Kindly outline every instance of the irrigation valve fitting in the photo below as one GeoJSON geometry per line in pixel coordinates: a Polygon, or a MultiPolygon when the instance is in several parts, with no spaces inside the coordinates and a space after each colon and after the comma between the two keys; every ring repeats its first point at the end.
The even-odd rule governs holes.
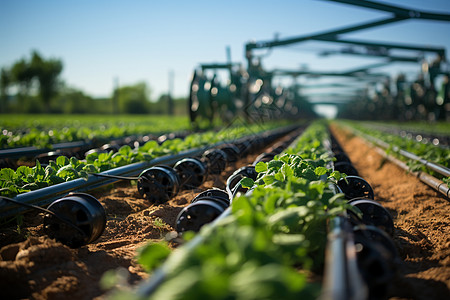
{"type": "Polygon", "coordinates": [[[231,163],[235,162],[239,159],[241,155],[241,151],[240,150],[236,145],[232,144],[227,144],[220,146],[220,148],[219,149],[225,152],[227,157],[227,162],[231,163]]]}
{"type": "Polygon", "coordinates": [[[138,190],[141,196],[146,199],[153,203],[158,204],[166,202],[177,194],[180,188],[180,179],[176,171],[172,168],[168,166],[161,165],[159,166],[155,166],[145,170],[140,174],[137,183],[138,190]]]}
{"type": "Polygon", "coordinates": [[[224,212],[226,208],[230,205],[230,201],[227,192],[220,189],[210,189],[197,195],[187,207],[183,208],[177,217],[176,224],[176,231],[180,233],[187,231],[199,231],[202,226],[213,221],[224,212]]]}
{"type": "Polygon", "coordinates": [[[205,151],[202,158],[205,162],[207,166],[209,174],[219,174],[223,171],[225,170],[228,159],[226,152],[222,150],[218,149],[212,149],[205,151]]]}
{"type": "Polygon", "coordinates": [[[48,206],[48,210],[55,214],[46,214],[44,218],[44,231],[50,237],[70,247],[75,248],[88,244],[96,240],[104,231],[106,224],[106,214],[104,208],[96,198],[88,194],[82,193],[71,193],[60,199],[56,200],[48,206]]]}
{"type": "Polygon", "coordinates": [[[199,159],[193,158],[186,158],[179,161],[174,165],[174,169],[178,175],[180,179],[181,189],[194,189],[200,186],[205,180],[207,176],[207,171],[206,167],[199,159]]]}
{"type": "Polygon", "coordinates": [[[359,176],[349,175],[344,179],[340,179],[337,184],[338,187],[342,193],[344,193],[346,199],[350,200],[356,198],[361,197],[369,199],[374,199],[374,193],[372,188],[369,183],[359,176]]]}
{"type": "Polygon", "coordinates": [[[361,211],[362,215],[361,222],[362,224],[374,226],[382,230],[391,236],[393,236],[394,232],[394,225],[392,217],[390,213],[380,204],[373,199],[359,198],[353,198],[355,199],[349,200],[349,204],[357,208],[361,211]]]}

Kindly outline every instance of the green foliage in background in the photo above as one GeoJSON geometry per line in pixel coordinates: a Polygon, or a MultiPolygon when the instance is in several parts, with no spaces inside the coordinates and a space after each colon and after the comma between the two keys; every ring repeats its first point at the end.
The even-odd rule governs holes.
{"type": "Polygon", "coordinates": [[[41,148],[48,148],[51,144],[64,142],[81,141],[97,141],[105,143],[110,141],[113,138],[119,138],[132,135],[147,135],[151,134],[158,135],[170,132],[183,131],[189,128],[189,122],[187,117],[178,116],[178,117],[148,115],[144,116],[120,115],[116,116],[94,115],[10,115],[3,116],[0,120],[0,149],[28,146],[33,146],[41,148]]]}
{"type": "MultiPolygon", "coordinates": [[[[30,58],[21,58],[8,67],[2,67],[0,74],[0,113],[54,113],[79,114],[169,114],[169,107],[167,97],[162,95],[159,99],[151,99],[151,88],[144,82],[117,87],[111,92],[111,96],[103,98],[95,98],[78,89],[67,84],[60,76],[63,69],[63,62],[56,58],[44,58],[38,51],[32,50],[30,58]]],[[[187,115],[187,100],[183,98],[174,99],[174,115],[187,115]]]]}

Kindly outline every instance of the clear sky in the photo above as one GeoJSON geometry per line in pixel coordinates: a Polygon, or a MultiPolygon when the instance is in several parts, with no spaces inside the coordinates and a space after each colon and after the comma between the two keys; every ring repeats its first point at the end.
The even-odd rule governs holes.
{"type": "MultiPolygon", "coordinates": [[[[33,48],[46,58],[53,57],[61,59],[64,64],[62,79],[70,86],[78,88],[95,97],[110,97],[114,86],[114,78],[118,78],[120,85],[132,84],[142,81],[147,82],[152,91],[151,99],[157,99],[159,95],[168,91],[169,71],[174,73],[174,96],[187,96],[192,71],[201,63],[226,62],[226,47],[230,46],[232,61],[245,63],[244,44],[251,40],[259,41],[272,40],[277,33],[280,39],[312,33],[381,18],[390,14],[327,1],[316,0],[240,1],[235,0],[219,1],[164,1],[66,0],[0,0],[0,67],[10,67],[14,62],[23,57],[29,58],[33,48]]],[[[306,65],[312,70],[344,70],[381,60],[343,56],[331,56],[323,59],[316,55],[318,49],[337,49],[341,46],[316,42],[296,45],[288,48],[276,48],[263,62],[265,69],[280,68],[296,69],[306,65]]],[[[450,22],[417,20],[409,20],[378,28],[345,35],[347,37],[376,41],[398,42],[446,47],[450,52],[450,22]]],[[[382,2],[435,12],[450,13],[450,0],[393,0],[382,2]]],[[[407,64],[395,64],[389,70],[417,73],[420,66],[407,64]]]]}

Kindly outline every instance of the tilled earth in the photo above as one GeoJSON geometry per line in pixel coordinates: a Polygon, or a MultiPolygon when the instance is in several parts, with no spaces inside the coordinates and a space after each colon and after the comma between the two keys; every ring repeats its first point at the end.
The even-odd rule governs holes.
{"type": "Polygon", "coordinates": [[[332,126],[333,133],[344,150],[349,156],[353,164],[363,178],[368,181],[374,190],[375,200],[388,209],[394,219],[395,230],[394,237],[394,242],[398,250],[401,260],[398,266],[398,272],[389,296],[394,299],[450,299],[450,205],[449,200],[423,183],[418,179],[387,161],[359,138],[332,126]]]}
{"type": "MultiPolygon", "coordinates": [[[[19,226],[7,226],[0,229],[0,286],[2,299],[82,299],[105,298],[108,292],[100,283],[104,273],[110,270],[117,270],[123,277],[123,285],[135,285],[149,276],[135,260],[137,249],[150,241],[159,241],[172,231],[178,213],[185,206],[200,192],[213,187],[225,189],[226,178],[239,167],[252,163],[257,155],[252,155],[230,165],[221,175],[210,175],[205,183],[196,190],[182,192],[167,203],[160,205],[152,205],[140,197],[136,187],[124,182],[92,193],[103,205],[107,213],[107,223],[105,231],[100,238],[93,243],[78,249],[71,249],[46,237],[43,231],[42,214],[28,213],[24,215],[23,224],[19,226]]],[[[445,198],[402,170],[386,161],[358,138],[354,137],[334,128],[333,132],[362,177],[374,187],[375,199],[388,209],[394,218],[395,228],[394,241],[401,257],[398,272],[389,296],[393,299],[450,299],[450,232],[449,202],[445,198]]]]}
{"type": "Polygon", "coordinates": [[[252,163],[259,153],[250,155],[228,165],[224,172],[218,175],[208,175],[207,180],[198,188],[194,190],[182,191],[176,196],[164,204],[153,205],[141,197],[136,186],[126,182],[119,183],[89,193],[99,200],[105,209],[107,216],[106,228],[101,237],[94,242],[78,249],[72,249],[47,237],[43,228],[43,214],[26,213],[23,218],[23,224],[0,227],[0,287],[2,299],[84,299],[105,298],[109,292],[101,283],[101,279],[108,270],[117,270],[116,274],[120,274],[126,286],[135,285],[149,276],[136,261],[137,250],[150,241],[159,241],[165,238],[167,234],[173,232],[178,213],[199,193],[211,188],[225,189],[226,180],[238,168],[252,163]]]}

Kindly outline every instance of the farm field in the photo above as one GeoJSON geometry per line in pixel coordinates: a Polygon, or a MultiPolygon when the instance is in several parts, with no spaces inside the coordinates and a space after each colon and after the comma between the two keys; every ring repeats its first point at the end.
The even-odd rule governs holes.
{"type": "Polygon", "coordinates": [[[0,277],[9,278],[13,281],[2,281],[2,286],[8,290],[12,298],[32,296],[37,299],[42,299],[66,297],[70,299],[88,299],[103,296],[107,293],[108,289],[102,289],[100,282],[106,271],[110,272],[119,270],[119,276],[125,272],[123,280],[125,285],[137,283],[150,276],[136,260],[137,250],[150,241],[158,241],[163,240],[166,234],[173,231],[177,215],[183,207],[187,205],[198,192],[215,187],[224,189],[227,177],[237,169],[252,162],[258,154],[253,154],[230,165],[220,174],[212,175],[198,188],[194,190],[184,191],[166,203],[159,205],[152,205],[138,193],[135,184],[131,186],[127,183],[120,183],[99,190],[92,193],[102,204],[107,212],[108,218],[105,231],[99,240],[80,249],[71,249],[66,246],[45,237],[42,221],[42,214],[38,215],[32,212],[24,215],[22,224],[18,227],[2,228],[1,233],[2,259],[5,264],[0,267],[0,277]],[[8,262],[8,252],[17,258],[17,251],[34,252],[45,260],[38,262],[28,255],[27,261],[14,263],[8,262]],[[17,243],[13,243],[24,239],[27,241],[17,243]],[[39,278],[35,277],[37,273],[41,274],[39,278]],[[28,273],[32,276],[22,276],[28,273]]]}
{"type": "Polygon", "coordinates": [[[12,114],[10,115],[2,115],[0,122],[1,133],[0,138],[0,149],[7,148],[33,146],[41,148],[50,147],[52,144],[79,141],[96,141],[105,143],[110,141],[115,138],[122,138],[133,135],[160,135],[166,133],[189,130],[190,125],[187,117],[179,116],[175,118],[167,116],[155,115],[41,115],[34,115],[12,114]]]}
{"type": "Polygon", "coordinates": [[[309,0],[295,1],[224,3],[177,5],[142,0],[136,5],[104,3],[0,2],[5,43],[0,62],[0,299],[163,300],[291,300],[306,299],[333,300],[450,300],[450,73],[449,54],[450,7],[446,1],[309,0]]]}
{"type": "Polygon", "coordinates": [[[387,161],[359,138],[336,127],[332,127],[332,130],[362,176],[372,185],[377,200],[390,211],[394,217],[395,231],[394,240],[400,255],[399,272],[393,286],[390,297],[397,299],[447,299],[450,295],[450,267],[448,259],[450,252],[449,234],[450,234],[449,200],[401,169],[387,161]]]}
{"type": "MultiPolygon", "coordinates": [[[[266,146],[252,154],[230,164],[220,174],[209,175],[206,181],[196,189],[182,192],[164,204],[153,205],[141,197],[135,185],[124,182],[97,190],[92,193],[104,207],[107,213],[106,231],[96,241],[78,249],[73,249],[46,237],[41,214],[26,213],[19,223],[1,227],[0,276],[8,280],[2,281],[3,289],[9,291],[12,298],[31,297],[37,299],[59,298],[80,299],[105,298],[112,292],[120,290],[130,297],[129,290],[133,290],[152,276],[137,257],[139,250],[150,241],[158,242],[175,233],[177,214],[200,192],[212,188],[226,189],[226,180],[236,169],[252,163],[259,153],[271,151],[266,146]]],[[[331,130],[362,177],[368,181],[374,189],[375,199],[388,210],[393,217],[395,228],[393,240],[399,254],[396,264],[397,270],[387,296],[393,299],[445,299],[450,296],[449,236],[448,200],[443,196],[384,159],[359,138],[342,128],[332,124],[331,130]]],[[[316,270],[315,275],[309,274],[309,280],[321,283],[323,274],[316,270]]],[[[309,297],[317,298],[317,285],[312,284],[309,297]]]]}

